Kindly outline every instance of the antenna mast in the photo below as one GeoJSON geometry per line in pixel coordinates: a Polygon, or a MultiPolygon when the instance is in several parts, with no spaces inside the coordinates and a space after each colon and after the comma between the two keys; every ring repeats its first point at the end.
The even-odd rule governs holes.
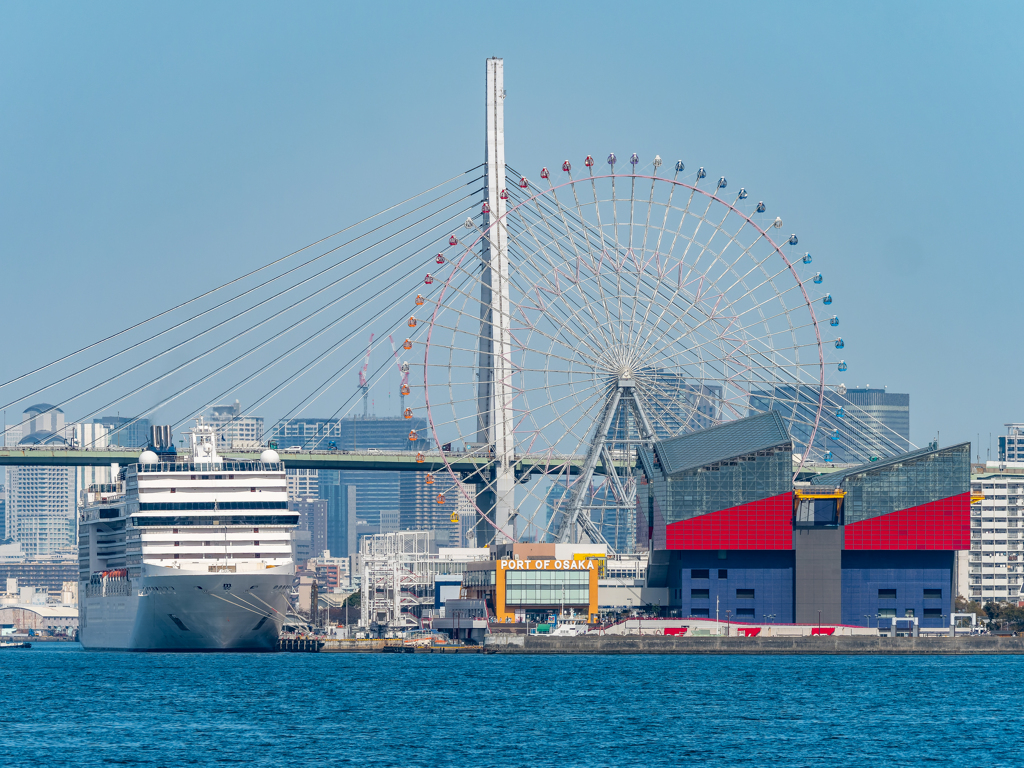
{"type": "Polygon", "coordinates": [[[359,387],[362,392],[363,406],[363,417],[365,420],[368,416],[368,392],[369,388],[366,376],[366,373],[368,368],[374,335],[371,332],[363,367],[359,372],[359,387]]]}

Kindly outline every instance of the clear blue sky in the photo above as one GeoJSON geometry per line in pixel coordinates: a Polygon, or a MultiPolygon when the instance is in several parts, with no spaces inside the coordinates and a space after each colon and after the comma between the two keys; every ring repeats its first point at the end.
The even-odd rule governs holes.
{"type": "Polygon", "coordinates": [[[300,246],[482,160],[484,58],[505,57],[507,159],[528,173],[588,153],[653,154],[701,165],[766,199],[814,254],[842,315],[850,386],[869,384],[911,393],[912,440],[922,445],[941,431],[942,443],[982,436],[982,453],[1005,421],[1024,420],[1024,361],[1014,329],[1023,268],[1017,192],[1022,173],[1022,7],[1018,4],[866,3],[661,3],[301,3],[5,3],[0,6],[0,260],[3,281],[0,377],[7,378],[300,246]]]}

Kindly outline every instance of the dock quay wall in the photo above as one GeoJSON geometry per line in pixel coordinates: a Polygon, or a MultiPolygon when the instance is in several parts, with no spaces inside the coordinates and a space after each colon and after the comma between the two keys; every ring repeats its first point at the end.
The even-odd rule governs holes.
{"type": "Polygon", "coordinates": [[[491,635],[484,641],[487,652],[513,654],[725,654],[748,655],[775,654],[798,655],[1024,655],[1024,637],[985,636],[935,637],[821,636],[789,637],[730,637],[718,636],[702,637],[599,635],[590,634],[572,637],[510,636],[491,635]]]}

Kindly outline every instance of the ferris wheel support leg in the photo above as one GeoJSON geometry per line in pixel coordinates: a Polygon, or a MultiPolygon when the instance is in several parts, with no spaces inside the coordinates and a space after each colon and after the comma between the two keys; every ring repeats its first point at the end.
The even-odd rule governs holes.
{"type": "Polygon", "coordinates": [[[604,539],[600,532],[587,515],[583,514],[583,503],[590,485],[595,469],[604,449],[611,424],[625,387],[621,383],[614,389],[606,402],[601,419],[587,453],[580,475],[574,485],[569,503],[560,525],[557,540],[562,543],[578,543],[580,528],[593,543],[604,543],[604,539]]]}

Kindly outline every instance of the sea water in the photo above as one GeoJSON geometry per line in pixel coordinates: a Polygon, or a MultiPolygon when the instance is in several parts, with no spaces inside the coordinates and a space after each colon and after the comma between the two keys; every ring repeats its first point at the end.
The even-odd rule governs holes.
{"type": "Polygon", "coordinates": [[[565,655],[560,656],[325,654],[194,654],[85,652],[77,644],[39,643],[32,650],[0,650],[0,766],[502,766],[808,766],[911,765],[1024,766],[1024,657],[565,655]]]}

